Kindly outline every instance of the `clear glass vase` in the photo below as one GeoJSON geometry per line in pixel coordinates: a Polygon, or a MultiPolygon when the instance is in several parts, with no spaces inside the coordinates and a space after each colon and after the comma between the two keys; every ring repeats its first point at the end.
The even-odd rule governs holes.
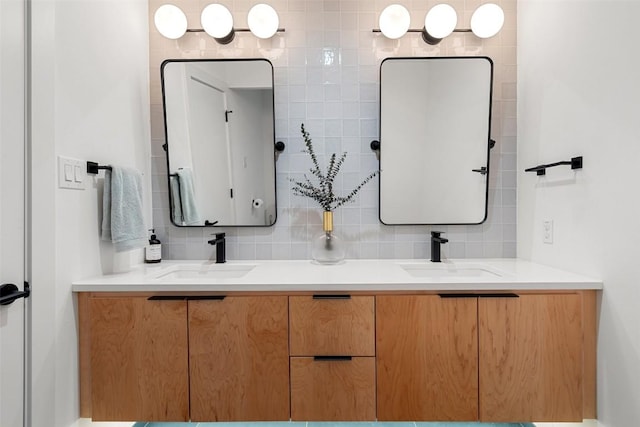
{"type": "Polygon", "coordinates": [[[312,246],[312,256],[314,261],[323,264],[335,264],[343,261],[345,257],[345,245],[343,240],[337,235],[333,229],[333,211],[323,211],[323,232],[314,238],[312,246]]]}

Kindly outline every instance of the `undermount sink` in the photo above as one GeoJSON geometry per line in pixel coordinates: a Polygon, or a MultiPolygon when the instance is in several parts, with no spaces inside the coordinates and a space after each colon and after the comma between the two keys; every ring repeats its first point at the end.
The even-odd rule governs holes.
{"type": "Polygon", "coordinates": [[[214,264],[212,265],[191,265],[177,266],[168,271],[165,271],[155,276],[156,279],[165,280],[180,280],[227,279],[241,278],[255,268],[255,265],[236,265],[214,264]]]}
{"type": "Polygon", "coordinates": [[[406,272],[415,277],[448,278],[491,278],[502,277],[502,274],[486,266],[479,264],[460,264],[438,263],[413,263],[409,264],[399,264],[406,272]]]}

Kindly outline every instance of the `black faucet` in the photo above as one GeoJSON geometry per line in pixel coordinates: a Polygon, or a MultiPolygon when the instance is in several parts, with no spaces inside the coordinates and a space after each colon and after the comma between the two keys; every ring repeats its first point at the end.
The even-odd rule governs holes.
{"type": "Polygon", "coordinates": [[[431,231],[431,262],[441,262],[441,244],[447,243],[449,240],[440,236],[443,232],[437,231],[431,231]]]}
{"type": "Polygon", "coordinates": [[[208,241],[208,244],[215,245],[216,249],[216,263],[226,263],[226,252],[225,237],[225,233],[216,233],[214,239],[208,241]]]}

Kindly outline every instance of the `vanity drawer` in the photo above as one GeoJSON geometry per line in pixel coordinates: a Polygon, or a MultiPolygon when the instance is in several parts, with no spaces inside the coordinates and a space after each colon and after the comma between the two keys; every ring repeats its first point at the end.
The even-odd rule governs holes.
{"type": "Polygon", "coordinates": [[[292,357],[290,361],[291,395],[291,420],[296,421],[372,421],[376,419],[375,357],[330,357],[292,357]]]}
{"type": "Polygon", "coordinates": [[[290,356],[338,355],[359,356],[375,356],[374,301],[374,296],[324,295],[289,297],[290,323],[290,356]]]}

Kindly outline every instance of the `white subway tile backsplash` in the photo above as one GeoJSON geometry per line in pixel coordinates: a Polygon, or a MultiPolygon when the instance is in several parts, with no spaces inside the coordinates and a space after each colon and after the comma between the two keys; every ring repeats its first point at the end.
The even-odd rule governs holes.
{"type": "MultiPolygon", "coordinates": [[[[153,206],[154,225],[163,245],[163,257],[169,259],[211,259],[216,255],[213,247],[206,245],[211,229],[174,227],[170,222],[166,175],[163,115],[160,88],[160,64],[166,58],[187,58],[265,57],[274,63],[276,139],[284,141],[287,147],[277,161],[277,188],[278,218],[275,227],[227,228],[227,259],[310,259],[311,238],[321,231],[321,209],[308,199],[292,195],[290,177],[298,179],[312,167],[299,132],[303,122],[312,137],[320,161],[325,163],[331,153],[349,152],[335,187],[347,192],[378,167],[378,161],[368,144],[379,136],[379,65],[387,57],[407,56],[484,55],[494,60],[494,98],[492,137],[498,142],[492,152],[488,216],[486,224],[465,226],[387,226],[380,223],[378,217],[378,177],[374,178],[355,199],[335,212],[335,228],[347,242],[347,256],[353,258],[430,258],[429,232],[436,229],[445,231],[450,242],[442,248],[448,258],[516,257],[516,193],[517,175],[516,150],[516,0],[499,1],[506,13],[505,25],[501,33],[492,39],[480,40],[469,34],[454,34],[435,47],[425,44],[418,34],[408,34],[399,40],[390,40],[370,30],[378,27],[379,13],[393,0],[276,0],[275,6],[286,30],[270,40],[259,40],[249,34],[239,33],[230,45],[220,45],[204,34],[191,33],[176,41],[168,41],[150,27],[150,88],[153,206]]],[[[412,26],[419,28],[431,3],[411,0],[405,3],[412,15],[412,26]]],[[[175,4],[187,11],[191,29],[198,27],[202,2],[175,0],[175,4]]],[[[466,27],[477,1],[453,0],[449,3],[456,8],[460,17],[459,27],[466,27]]],[[[231,6],[239,26],[246,25],[246,13],[253,3],[237,0],[231,6]]],[[[163,0],[149,0],[150,17],[163,0]]]]}
{"type": "Polygon", "coordinates": [[[486,242],[483,246],[483,250],[482,257],[487,258],[501,258],[503,250],[503,243],[499,242],[486,242]]]}
{"type": "Polygon", "coordinates": [[[327,101],[336,101],[336,102],[341,100],[341,92],[342,86],[339,84],[326,84],[322,87],[324,87],[324,100],[327,101]]]}
{"type": "Polygon", "coordinates": [[[355,84],[350,84],[346,83],[341,85],[341,95],[343,101],[359,101],[359,85],[355,84]]]}
{"type": "Polygon", "coordinates": [[[481,242],[466,242],[465,253],[467,258],[480,258],[484,257],[484,244],[481,242]]]}

